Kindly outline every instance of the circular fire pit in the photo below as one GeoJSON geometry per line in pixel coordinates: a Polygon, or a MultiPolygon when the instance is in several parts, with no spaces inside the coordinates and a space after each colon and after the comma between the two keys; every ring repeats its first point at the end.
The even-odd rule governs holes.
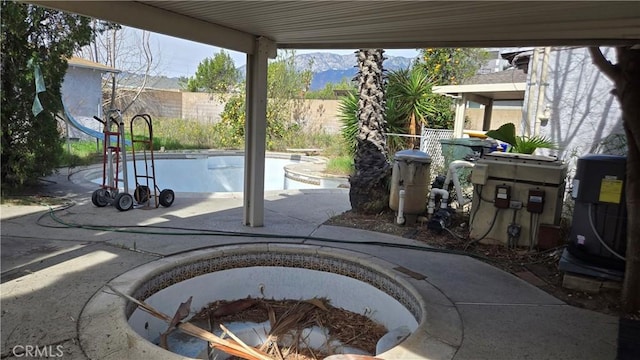
{"type": "MultiPolygon", "coordinates": [[[[171,317],[181,303],[192,297],[190,317],[213,301],[247,299],[304,300],[318,298],[328,299],[331,306],[364,315],[384,327],[393,335],[404,333],[405,342],[416,343],[415,337],[424,333],[408,335],[426,326],[426,304],[417,291],[407,280],[407,276],[395,271],[392,264],[362,253],[323,247],[299,245],[252,244],[231,246],[195,251],[161,259],[134,269],[112,280],[108,286],[148,304],[171,317]]],[[[94,296],[83,311],[79,324],[81,347],[90,358],[149,358],[180,359],[206,356],[207,342],[185,338],[183,343],[176,346],[175,338],[170,348],[178,353],[172,353],[158,346],[159,335],[167,330],[168,324],[139,309],[133,304],[105,288],[94,296]]],[[[386,359],[402,358],[407,349],[396,343],[394,347],[374,355],[386,359]]],[[[351,353],[351,349],[345,346],[344,353],[351,353]]]]}

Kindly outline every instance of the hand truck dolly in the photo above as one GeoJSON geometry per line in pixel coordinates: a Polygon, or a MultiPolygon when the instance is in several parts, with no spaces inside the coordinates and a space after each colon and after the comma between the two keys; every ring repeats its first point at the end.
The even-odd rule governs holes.
{"type": "Polygon", "coordinates": [[[129,211],[133,206],[133,198],[128,192],[128,186],[125,143],[124,134],[124,124],[119,110],[109,110],[105,121],[96,116],[93,118],[103,124],[103,170],[102,183],[99,189],[93,191],[91,199],[93,204],[98,207],[103,207],[109,205],[114,205],[119,211],[129,211]],[[123,176],[120,180],[120,164],[122,163],[122,170],[123,176]],[[123,191],[120,191],[119,182],[123,183],[123,191]]]}
{"type": "Polygon", "coordinates": [[[164,207],[170,207],[174,201],[175,197],[174,191],[170,189],[160,190],[156,182],[153,136],[153,129],[151,116],[147,114],[138,114],[133,117],[130,122],[130,126],[132,146],[132,160],[134,171],[134,175],[136,186],[133,197],[139,205],[151,207],[151,199],[154,199],[155,208],[158,208],[160,204],[164,207]],[[142,152],[142,164],[137,163],[136,158],[141,152],[136,150],[136,144],[141,144],[142,152]],[[134,125],[143,122],[143,125],[138,126],[138,130],[143,129],[143,134],[136,136],[135,133],[134,125]],[[139,169],[140,165],[144,166],[144,170],[139,169]]]}

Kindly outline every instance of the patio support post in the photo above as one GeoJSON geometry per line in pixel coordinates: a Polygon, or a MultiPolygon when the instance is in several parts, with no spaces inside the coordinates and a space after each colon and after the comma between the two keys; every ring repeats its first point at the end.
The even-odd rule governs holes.
{"type": "Polygon", "coordinates": [[[465,119],[465,114],[467,98],[465,94],[460,94],[461,96],[456,99],[456,104],[454,124],[454,138],[462,138],[463,134],[465,119]]]}
{"type": "Polygon", "coordinates": [[[264,184],[265,162],[267,92],[268,57],[275,57],[276,47],[274,43],[268,39],[260,37],[256,39],[254,54],[247,54],[246,95],[245,147],[244,184],[243,204],[244,212],[243,224],[253,227],[260,227],[264,225],[264,184]]]}
{"type": "Polygon", "coordinates": [[[483,124],[482,130],[485,131],[491,130],[492,111],[493,109],[493,99],[489,99],[487,103],[485,105],[484,103],[483,124]]]}

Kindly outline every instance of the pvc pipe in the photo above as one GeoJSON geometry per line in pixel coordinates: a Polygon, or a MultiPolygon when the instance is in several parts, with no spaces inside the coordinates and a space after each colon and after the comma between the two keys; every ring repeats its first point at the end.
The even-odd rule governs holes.
{"type": "Polygon", "coordinates": [[[427,210],[428,214],[431,215],[434,213],[435,205],[435,198],[438,194],[442,196],[441,205],[442,209],[447,207],[449,193],[447,190],[443,189],[436,188],[432,188],[429,196],[429,200],[427,210]]]}
{"type": "Polygon", "coordinates": [[[526,104],[525,104],[522,118],[524,125],[524,135],[531,136],[535,126],[535,115],[533,115],[534,103],[535,100],[534,95],[534,86],[537,86],[539,74],[539,57],[538,55],[540,48],[534,48],[531,57],[530,63],[528,88],[526,92],[526,104]]]}
{"type": "Polygon", "coordinates": [[[397,225],[401,225],[405,223],[404,212],[403,214],[404,209],[405,195],[405,191],[406,190],[403,189],[399,190],[399,197],[398,214],[396,220],[397,225]]]}
{"type": "Polygon", "coordinates": [[[549,67],[550,47],[545,47],[542,53],[542,58],[540,63],[541,71],[538,87],[537,99],[537,103],[535,111],[534,122],[534,136],[540,136],[541,119],[546,93],[548,73],[549,67]]]}
{"type": "Polygon", "coordinates": [[[462,191],[459,179],[457,175],[457,170],[460,168],[473,168],[476,164],[471,162],[462,160],[455,160],[450,163],[446,178],[445,179],[444,186],[445,190],[449,185],[452,180],[456,191],[457,197],[458,202],[461,207],[472,201],[463,197],[462,191]]]}

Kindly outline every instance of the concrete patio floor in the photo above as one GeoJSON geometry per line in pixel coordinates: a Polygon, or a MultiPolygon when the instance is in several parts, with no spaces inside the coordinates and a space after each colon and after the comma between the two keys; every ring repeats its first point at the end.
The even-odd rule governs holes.
{"type": "Polygon", "coordinates": [[[80,343],[79,322],[84,307],[94,294],[113,278],[143,264],[174,254],[195,249],[242,243],[285,243],[317,245],[351,250],[370,255],[424,276],[422,280],[413,280],[424,301],[439,310],[427,315],[436,332],[428,334],[453,350],[433,353],[415,354],[415,358],[480,359],[615,359],[618,318],[570,306],[520,279],[490,265],[466,256],[386,246],[380,243],[422,245],[413,240],[355,229],[323,225],[327,219],[350,208],[347,189],[277,191],[266,193],[265,228],[249,228],[242,225],[242,198],[237,194],[214,196],[177,194],[173,207],[148,210],[137,209],[121,213],[112,207],[98,208],[91,204],[91,185],[72,183],[63,175],[51,177],[53,182],[44,189],[48,194],[67,198],[76,204],[51,216],[46,206],[1,206],[1,359],[19,358],[26,345],[60,347],[65,359],[88,359],[80,343]],[[246,233],[281,235],[277,238],[217,235],[183,236],[177,228],[237,231],[246,233]],[[123,228],[137,225],[169,226],[174,229],[145,228],[155,234],[106,231],[98,226],[123,228]],[[58,222],[92,225],[97,228],[70,228],[58,222]],[[316,238],[336,239],[340,242],[326,242],[316,238]]]}

